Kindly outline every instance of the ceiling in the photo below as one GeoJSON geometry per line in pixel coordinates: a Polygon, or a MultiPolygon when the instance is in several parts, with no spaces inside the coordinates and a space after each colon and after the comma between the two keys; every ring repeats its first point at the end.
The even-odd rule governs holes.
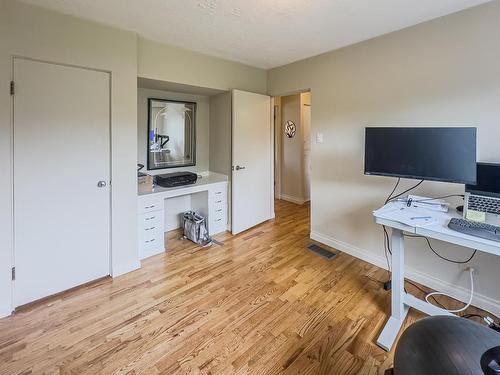
{"type": "Polygon", "coordinates": [[[135,32],[144,37],[168,44],[266,69],[279,66],[336,49],[487,2],[489,0],[22,0],[30,3],[135,32]]]}

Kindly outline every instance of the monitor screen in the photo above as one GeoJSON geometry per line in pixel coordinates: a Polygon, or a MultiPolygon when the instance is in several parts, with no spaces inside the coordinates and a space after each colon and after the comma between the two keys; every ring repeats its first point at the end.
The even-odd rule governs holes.
{"type": "Polygon", "coordinates": [[[500,164],[488,163],[477,163],[477,182],[475,185],[471,184],[466,185],[466,191],[477,194],[489,196],[500,197],[500,164]]]}
{"type": "Polygon", "coordinates": [[[417,128],[407,127],[400,128],[396,127],[367,127],[365,134],[365,174],[439,181],[472,184],[476,184],[476,128],[468,127],[417,128]]]}

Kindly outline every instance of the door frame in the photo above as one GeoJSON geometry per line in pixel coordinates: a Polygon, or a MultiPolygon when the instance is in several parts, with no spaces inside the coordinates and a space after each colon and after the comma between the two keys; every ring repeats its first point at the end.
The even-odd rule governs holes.
{"type": "Polygon", "coordinates": [[[272,112],[273,110],[273,120],[272,124],[274,141],[273,142],[274,172],[273,180],[273,191],[275,199],[281,199],[281,175],[282,153],[282,148],[281,135],[282,131],[281,127],[281,100],[278,105],[274,97],[272,97],[273,105],[272,112]]]}
{"type": "MultiPolygon", "coordinates": [[[[11,55],[11,82],[15,82],[15,63],[16,59],[55,65],[60,66],[87,70],[104,73],[108,74],[109,80],[109,108],[108,131],[108,147],[109,153],[108,157],[109,167],[109,205],[108,209],[109,211],[108,234],[107,248],[109,260],[109,275],[112,275],[112,258],[113,254],[112,239],[112,222],[113,218],[112,201],[112,154],[113,156],[112,141],[113,137],[112,132],[112,71],[90,67],[64,63],[18,55],[11,55]]],[[[10,156],[10,173],[11,205],[10,209],[11,223],[11,269],[15,269],[16,262],[15,239],[15,200],[14,161],[14,138],[15,120],[14,116],[15,102],[15,91],[10,97],[10,156]]],[[[19,306],[15,306],[15,280],[13,275],[11,282],[10,309],[12,313],[19,306]]]]}
{"type": "MultiPolygon", "coordinates": [[[[273,134],[273,143],[272,147],[273,153],[273,159],[276,152],[279,152],[279,165],[276,165],[275,168],[279,168],[278,172],[279,178],[278,182],[275,181],[275,175],[273,172],[273,191],[275,195],[275,184],[278,185],[279,183],[279,194],[276,198],[281,199],[281,192],[283,153],[283,146],[281,138],[279,140],[278,135],[281,137],[282,129],[281,130],[283,119],[281,113],[282,109],[281,98],[285,96],[288,96],[300,94],[307,92],[311,93],[311,103],[312,101],[312,88],[305,88],[299,90],[284,92],[286,93],[273,94],[271,97],[272,101],[271,102],[272,105],[271,110],[273,134]],[[278,125],[274,120],[274,108],[275,98],[280,98],[279,110],[280,112],[280,123],[278,125]],[[277,124],[280,128],[278,133],[275,132],[279,129],[276,129],[277,124]],[[279,149],[276,142],[280,142],[279,149]]],[[[313,137],[312,110],[311,113],[310,136],[311,148],[310,153],[312,154],[313,137]]],[[[312,179],[311,179],[309,184],[310,202],[312,201],[311,193],[312,179]]],[[[303,143],[301,147],[302,156],[304,155],[303,143]]],[[[312,210],[312,203],[310,206],[310,210],[312,210]]],[[[300,107],[302,107],[302,103],[299,103],[300,107]]],[[[273,205],[273,213],[274,211],[274,203],[273,205]]],[[[302,123],[302,117],[301,120],[302,123]]]]}

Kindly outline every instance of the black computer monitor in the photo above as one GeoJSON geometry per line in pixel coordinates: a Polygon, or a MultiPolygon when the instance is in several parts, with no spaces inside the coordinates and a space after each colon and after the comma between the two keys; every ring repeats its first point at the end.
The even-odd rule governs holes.
{"type": "Polygon", "coordinates": [[[476,128],[470,127],[367,127],[365,133],[365,174],[437,181],[472,184],[476,184],[476,128]]]}
{"type": "Polygon", "coordinates": [[[477,180],[476,184],[467,184],[465,191],[473,194],[478,195],[488,196],[500,198],[500,164],[492,163],[477,163],[477,180]]]}

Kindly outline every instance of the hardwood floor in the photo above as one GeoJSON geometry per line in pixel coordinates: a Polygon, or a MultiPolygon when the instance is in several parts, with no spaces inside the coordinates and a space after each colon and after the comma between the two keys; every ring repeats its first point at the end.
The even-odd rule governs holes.
{"type": "MultiPolygon", "coordinates": [[[[145,260],[141,269],[112,280],[107,278],[48,299],[20,310],[10,317],[0,320],[0,374],[249,374],[380,374],[392,364],[392,353],[386,353],[375,345],[375,340],[387,317],[390,305],[390,294],[382,289],[381,282],[388,276],[385,271],[343,253],[330,262],[306,250],[309,240],[309,207],[280,201],[277,205],[277,218],[237,236],[226,234],[217,237],[226,243],[223,247],[200,248],[189,242],[178,240],[178,233],[168,234],[169,252],[145,260]]],[[[407,325],[422,316],[412,310],[407,320],[407,325]]],[[[408,289],[418,295],[414,287],[408,285],[408,289]]]]}

